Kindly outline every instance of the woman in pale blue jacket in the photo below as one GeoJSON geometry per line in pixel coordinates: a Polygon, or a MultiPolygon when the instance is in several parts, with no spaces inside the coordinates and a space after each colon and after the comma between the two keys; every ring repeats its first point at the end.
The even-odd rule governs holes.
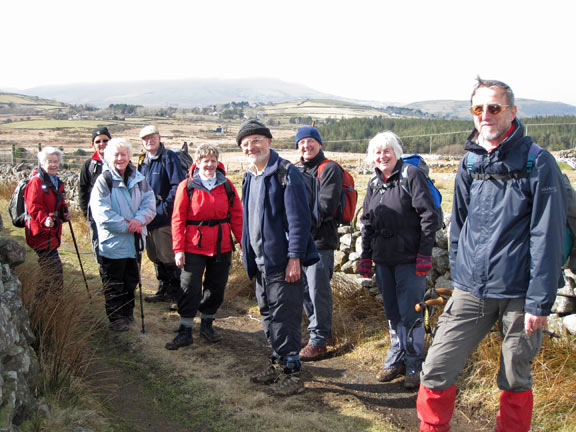
{"type": "Polygon", "coordinates": [[[133,313],[134,305],[134,292],[139,280],[138,260],[143,248],[146,235],[146,225],[151,222],[156,213],[154,193],[143,176],[130,161],[131,145],[121,137],[110,140],[104,152],[103,172],[97,179],[92,190],[89,204],[91,213],[97,227],[99,242],[98,246],[102,270],[101,275],[104,288],[106,313],[110,321],[110,329],[114,331],[126,331],[130,323],[134,321],[133,313]]]}

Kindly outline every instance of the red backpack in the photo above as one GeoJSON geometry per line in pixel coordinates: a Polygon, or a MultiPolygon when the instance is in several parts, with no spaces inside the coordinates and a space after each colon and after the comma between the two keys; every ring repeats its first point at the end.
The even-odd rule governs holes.
{"type": "Polygon", "coordinates": [[[328,162],[334,162],[339,166],[343,173],[343,180],[340,195],[340,203],[334,215],[334,217],[339,225],[350,225],[354,217],[357,203],[358,194],[354,187],[355,187],[354,179],[351,174],[335,161],[326,159],[320,163],[318,167],[318,177],[319,181],[324,170],[328,162]]]}

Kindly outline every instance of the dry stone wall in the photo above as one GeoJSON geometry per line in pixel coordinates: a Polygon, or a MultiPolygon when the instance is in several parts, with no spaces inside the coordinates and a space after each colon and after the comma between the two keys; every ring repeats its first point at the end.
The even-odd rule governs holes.
{"type": "Polygon", "coordinates": [[[12,274],[12,268],[22,263],[25,259],[26,249],[15,241],[6,237],[0,236],[0,382],[0,432],[20,430],[18,426],[33,413],[37,405],[35,398],[35,391],[39,368],[36,354],[30,345],[34,342],[34,336],[31,330],[28,313],[22,302],[22,286],[17,277],[12,274]]]}

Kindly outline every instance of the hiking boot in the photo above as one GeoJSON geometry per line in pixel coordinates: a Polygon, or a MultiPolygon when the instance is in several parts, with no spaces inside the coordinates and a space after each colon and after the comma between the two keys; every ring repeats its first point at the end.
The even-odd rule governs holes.
{"type": "Polygon", "coordinates": [[[388,382],[405,373],[405,368],[403,364],[402,366],[398,366],[390,368],[382,368],[377,375],[376,378],[379,382],[388,382]]]}
{"type": "Polygon", "coordinates": [[[111,331],[118,332],[124,332],[129,330],[129,328],[125,320],[121,319],[114,321],[109,324],[109,328],[111,331]]]}
{"type": "Polygon", "coordinates": [[[272,363],[264,370],[251,377],[250,381],[257,384],[262,384],[266,385],[274,383],[279,377],[283,372],[282,368],[278,365],[276,363],[272,363]]]}
{"type": "Polygon", "coordinates": [[[152,303],[165,302],[169,302],[170,298],[162,292],[157,292],[156,294],[147,296],[145,298],[145,302],[152,303]]]}
{"type": "Polygon", "coordinates": [[[416,389],[419,387],[420,383],[420,375],[417,371],[416,373],[411,373],[407,374],[404,380],[403,384],[405,389],[412,390],[416,389]]]}
{"type": "Polygon", "coordinates": [[[304,383],[301,377],[300,372],[294,372],[290,373],[281,373],[278,377],[274,383],[270,388],[271,394],[278,396],[288,396],[296,394],[303,392],[305,388],[304,383]]]}
{"type": "Polygon", "coordinates": [[[202,319],[200,329],[200,335],[210,343],[214,343],[219,342],[222,338],[214,329],[212,325],[214,320],[215,319],[202,319]]]}
{"type": "MultiPolygon", "coordinates": [[[[326,346],[334,346],[335,342],[334,338],[335,337],[331,336],[326,339],[326,346]]],[[[310,342],[309,338],[302,338],[301,341],[301,348],[302,348],[306,347],[309,343],[310,342]]]]}
{"type": "Polygon", "coordinates": [[[169,350],[176,350],[182,347],[188,346],[192,344],[193,342],[192,332],[192,328],[180,325],[177,336],[170,342],[166,343],[165,348],[169,350]]]}
{"type": "Polygon", "coordinates": [[[327,348],[319,346],[308,344],[299,353],[301,361],[315,361],[320,360],[326,357],[327,353],[327,348]]]}

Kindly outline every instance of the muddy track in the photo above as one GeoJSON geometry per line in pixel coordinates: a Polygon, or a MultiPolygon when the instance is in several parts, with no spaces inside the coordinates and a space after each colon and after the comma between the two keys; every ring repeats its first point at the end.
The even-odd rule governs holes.
{"type": "MultiPolygon", "coordinates": [[[[183,379],[199,379],[225,396],[225,402],[234,412],[259,411],[263,406],[267,410],[281,412],[288,408],[301,416],[316,415],[330,412],[337,415],[341,409],[363,409],[397,426],[399,431],[417,431],[419,423],[415,411],[416,392],[404,390],[401,378],[387,384],[377,382],[372,369],[374,365],[357,364],[347,353],[351,347],[344,345],[330,347],[330,355],[321,361],[305,363],[303,370],[306,386],[306,392],[295,396],[280,399],[267,395],[266,388],[249,382],[249,376],[264,367],[269,350],[259,321],[240,308],[236,308],[225,302],[214,325],[224,338],[219,344],[209,344],[198,337],[198,324],[194,329],[194,345],[170,352],[163,347],[173,336],[179,320],[178,315],[167,311],[167,303],[145,304],[147,334],[141,334],[139,320],[132,330],[130,348],[160,361],[165,367],[183,379]]],[[[155,408],[154,401],[138,388],[140,384],[131,381],[119,370],[114,370],[110,379],[117,388],[111,393],[104,390],[101,400],[115,418],[121,418],[133,427],[125,430],[160,431],[177,431],[184,430],[168,416],[155,408]]],[[[452,430],[465,432],[489,430],[481,425],[472,423],[457,409],[452,424],[452,430]]],[[[143,282],[145,286],[154,286],[154,282],[148,279],[143,282]]],[[[362,424],[370,424],[360,422],[357,430],[363,430],[362,424]]],[[[105,368],[111,365],[96,365],[96,368],[105,368]]],[[[382,349],[382,360],[386,352],[382,349]]]]}

